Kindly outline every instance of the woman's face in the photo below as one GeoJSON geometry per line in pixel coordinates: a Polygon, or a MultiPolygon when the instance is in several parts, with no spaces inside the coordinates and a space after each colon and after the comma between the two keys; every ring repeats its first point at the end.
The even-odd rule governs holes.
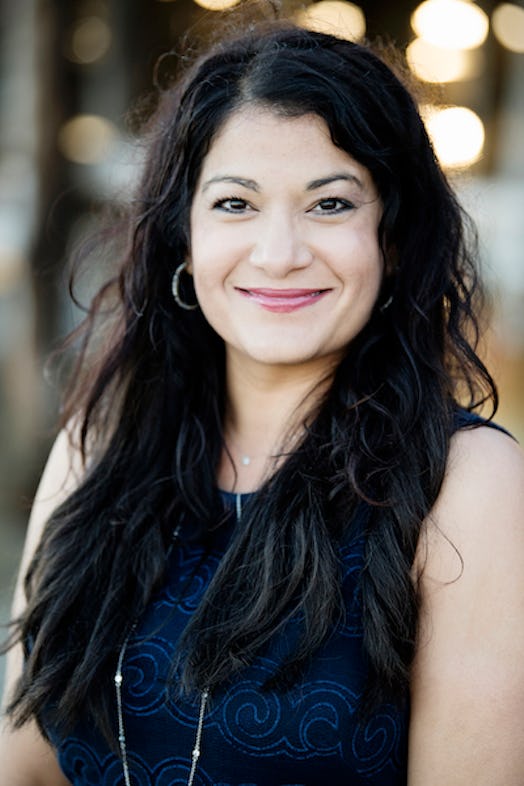
{"type": "Polygon", "coordinates": [[[229,360],[269,365],[303,366],[314,362],[336,363],[348,345],[368,321],[378,295],[383,274],[383,260],[377,236],[383,206],[368,170],[332,143],[326,123],[315,114],[286,119],[264,108],[248,107],[232,113],[213,142],[203,164],[191,208],[189,269],[194,277],[195,290],[204,316],[224,341],[229,360]]]}

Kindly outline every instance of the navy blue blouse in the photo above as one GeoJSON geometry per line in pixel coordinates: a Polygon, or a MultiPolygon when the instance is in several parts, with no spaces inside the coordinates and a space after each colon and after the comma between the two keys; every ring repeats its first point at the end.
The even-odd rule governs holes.
{"type": "MultiPolygon", "coordinates": [[[[203,723],[200,758],[193,786],[318,786],[323,783],[333,786],[401,786],[406,784],[408,713],[407,696],[404,707],[387,704],[364,722],[356,715],[356,706],[365,681],[366,669],[363,655],[358,580],[363,562],[365,508],[361,508],[350,540],[340,548],[346,616],[314,658],[300,682],[287,691],[260,690],[264,682],[285,655],[294,637],[292,629],[281,635],[232,684],[210,698],[203,723]]],[[[210,552],[200,544],[180,540],[171,551],[166,583],[154,598],[128,644],[123,665],[123,714],[130,776],[132,786],[178,786],[187,783],[200,710],[199,700],[183,701],[166,687],[177,642],[215,572],[230,536],[231,526],[221,529],[210,552]]],[[[71,737],[55,741],[61,767],[73,786],[125,786],[121,760],[86,719],[71,737]]],[[[479,423],[473,416],[461,416],[457,428],[479,423]]],[[[233,509],[234,495],[223,494],[224,503],[233,509]]],[[[115,708],[115,734],[118,727],[115,708]]]]}

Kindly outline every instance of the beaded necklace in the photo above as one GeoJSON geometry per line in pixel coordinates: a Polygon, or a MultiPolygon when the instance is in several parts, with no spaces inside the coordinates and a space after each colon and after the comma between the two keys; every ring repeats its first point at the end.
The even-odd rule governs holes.
{"type": "MultiPolygon", "coordinates": [[[[129,642],[137,627],[138,619],[131,625],[120,649],[114,679],[118,729],[118,742],[125,786],[132,786],[127,751],[127,742],[125,729],[122,698],[123,678],[123,664],[129,642]]],[[[191,754],[191,767],[186,786],[193,786],[195,776],[201,752],[201,740],[206,710],[210,692],[206,687],[200,694],[200,705],[194,745],[191,754]]],[[[237,523],[239,522],[242,514],[242,500],[240,494],[235,494],[235,511],[237,523]]],[[[172,542],[168,553],[170,553],[179,536],[181,527],[177,526],[173,533],[172,542]]]]}

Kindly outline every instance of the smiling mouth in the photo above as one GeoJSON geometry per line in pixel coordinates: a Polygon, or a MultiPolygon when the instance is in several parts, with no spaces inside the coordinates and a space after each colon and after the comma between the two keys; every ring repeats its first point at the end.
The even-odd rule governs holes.
{"type": "Polygon", "coordinates": [[[266,310],[278,313],[287,313],[312,305],[317,302],[325,295],[332,290],[328,289],[306,289],[302,288],[286,289],[277,289],[265,288],[247,289],[236,287],[237,291],[248,299],[256,303],[266,310]]]}

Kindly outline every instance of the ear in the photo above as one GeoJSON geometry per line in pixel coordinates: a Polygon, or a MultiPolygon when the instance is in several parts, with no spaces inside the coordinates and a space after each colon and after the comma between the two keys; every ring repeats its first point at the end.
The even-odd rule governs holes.
{"type": "Polygon", "coordinates": [[[186,269],[185,267],[186,272],[192,276],[193,274],[193,269],[192,260],[190,256],[188,256],[185,261],[186,265],[186,269]]]}

